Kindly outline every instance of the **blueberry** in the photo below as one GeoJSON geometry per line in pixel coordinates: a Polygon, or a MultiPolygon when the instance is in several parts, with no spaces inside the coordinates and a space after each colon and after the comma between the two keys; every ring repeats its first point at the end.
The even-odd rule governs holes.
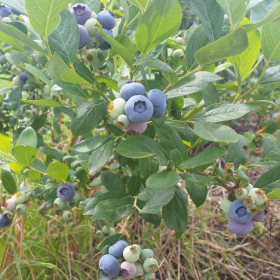
{"type": "Polygon", "coordinates": [[[23,192],[17,192],[13,197],[15,200],[16,204],[20,204],[24,203],[28,200],[28,196],[27,193],[23,192]]]}
{"type": "Polygon", "coordinates": [[[144,277],[146,280],[150,280],[155,279],[155,273],[146,273],[145,272],[144,277]]]}
{"type": "Polygon", "coordinates": [[[134,246],[129,246],[125,248],[123,252],[123,256],[127,262],[133,263],[137,261],[138,261],[139,257],[140,257],[140,253],[136,247],[134,246]]]}
{"type": "Polygon", "coordinates": [[[22,83],[26,83],[26,80],[30,77],[28,73],[24,72],[21,72],[18,77],[19,81],[22,83]]]}
{"type": "Polygon", "coordinates": [[[269,202],[268,204],[268,199],[265,200],[267,201],[263,202],[265,203],[261,205],[257,205],[258,209],[261,211],[266,210],[267,206],[268,208],[269,202]]]}
{"type": "Polygon", "coordinates": [[[1,5],[0,8],[0,14],[2,17],[6,17],[10,16],[12,12],[12,8],[6,5],[1,5]]]}
{"type": "Polygon", "coordinates": [[[154,256],[154,254],[152,250],[150,249],[143,249],[140,256],[140,260],[143,262],[148,258],[153,258],[154,256]]]}
{"type": "Polygon", "coordinates": [[[140,255],[141,255],[142,249],[138,244],[133,244],[133,247],[134,245],[137,249],[140,255]]]}
{"type": "Polygon", "coordinates": [[[183,46],[184,44],[184,39],[181,37],[177,37],[175,41],[176,43],[177,44],[183,46]]]}
{"type": "Polygon", "coordinates": [[[8,213],[6,214],[1,214],[0,217],[0,228],[6,227],[10,225],[11,225],[13,218],[11,218],[13,217],[9,218],[9,214],[8,213]]]}
{"type": "Polygon", "coordinates": [[[70,10],[70,11],[74,16],[79,24],[84,24],[87,20],[91,18],[91,11],[89,7],[86,4],[80,3],[73,5],[70,10]]]}
{"type": "Polygon", "coordinates": [[[255,206],[254,201],[254,200],[250,195],[248,196],[244,198],[243,197],[243,202],[246,207],[251,208],[254,206],[255,206]]]}
{"type": "Polygon", "coordinates": [[[256,188],[254,188],[249,191],[249,195],[253,198],[255,205],[259,206],[265,203],[266,199],[267,199],[265,191],[263,191],[263,190],[259,188],[260,189],[256,188]]]}
{"type": "Polygon", "coordinates": [[[149,121],[152,116],[154,111],[154,107],[150,100],[145,97],[141,95],[137,95],[132,97],[127,101],[127,102],[125,106],[125,112],[130,121],[136,123],[143,123],[149,121]]]}
{"type": "Polygon", "coordinates": [[[145,272],[142,265],[136,264],[136,270],[135,277],[142,276],[144,276],[145,272]]]}
{"type": "Polygon", "coordinates": [[[158,261],[156,259],[152,258],[148,258],[144,261],[143,266],[143,268],[146,273],[155,273],[157,271],[158,267],[158,261]]]}
{"type": "MultiPolygon", "coordinates": [[[[99,45],[98,47],[102,50],[107,50],[111,48],[111,45],[102,38],[100,34],[98,34],[98,35],[94,37],[97,41],[98,41],[99,45]]],[[[103,28],[102,29],[105,33],[107,35],[113,38],[114,38],[113,34],[108,30],[103,28]]]]}
{"type": "Polygon", "coordinates": [[[109,103],[108,108],[108,112],[111,114],[112,118],[117,119],[120,115],[124,114],[125,110],[126,101],[125,100],[121,98],[117,98],[109,103]]]}
{"type": "Polygon", "coordinates": [[[108,236],[110,236],[115,235],[115,229],[111,227],[109,231],[108,236]]]}
{"type": "Polygon", "coordinates": [[[18,204],[16,207],[16,211],[18,214],[19,215],[25,215],[27,212],[27,206],[24,204],[18,204]]]}
{"type": "Polygon", "coordinates": [[[253,190],[253,186],[254,185],[250,184],[246,187],[245,187],[248,193],[249,193],[252,188],[253,190]]]}
{"type": "Polygon", "coordinates": [[[127,129],[127,128],[130,124],[130,122],[127,116],[123,114],[119,116],[115,123],[119,128],[123,129],[127,129]]]}
{"type": "Polygon", "coordinates": [[[25,114],[26,118],[32,118],[33,116],[33,114],[31,110],[27,110],[25,114]]]}
{"type": "Polygon", "coordinates": [[[11,23],[12,21],[13,20],[9,17],[4,17],[3,19],[2,17],[2,22],[5,23],[11,23]]]}
{"type": "Polygon", "coordinates": [[[247,207],[247,212],[255,216],[256,215],[258,214],[260,210],[258,209],[256,205],[252,206],[254,207],[248,208],[247,207]]]}
{"type": "Polygon", "coordinates": [[[174,51],[173,56],[175,59],[179,59],[183,54],[184,56],[184,51],[180,49],[176,49],[178,50],[174,51]]]}
{"type": "Polygon", "coordinates": [[[12,13],[16,15],[20,15],[22,13],[18,11],[13,8],[12,9],[12,13]]]}
{"type": "Polygon", "coordinates": [[[195,20],[191,20],[189,23],[189,28],[193,25],[195,24],[198,25],[198,22],[195,20]]]}
{"type": "Polygon", "coordinates": [[[38,132],[39,132],[39,134],[43,135],[47,135],[48,133],[48,129],[45,127],[41,127],[43,128],[40,128],[38,132]]]}
{"type": "Polygon", "coordinates": [[[265,220],[267,213],[267,211],[263,210],[265,211],[262,211],[258,212],[252,220],[252,221],[257,222],[263,222],[265,220]]]}
{"type": "Polygon", "coordinates": [[[125,85],[121,87],[120,94],[121,97],[127,101],[128,100],[133,96],[137,95],[141,95],[145,96],[146,92],[145,88],[142,84],[137,82],[132,82],[130,81],[125,84],[125,85]]]}
{"type": "Polygon", "coordinates": [[[91,13],[91,18],[93,18],[97,20],[97,15],[93,10],[91,13]]]}
{"type": "Polygon", "coordinates": [[[228,227],[230,231],[237,234],[237,235],[241,235],[241,236],[249,234],[253,229],[254,225],[252,221],[251,221],[247,223],[239,223],[231,219],[228,224],[228,227]]]}
{"type": "Polygon", "coordinates": [[[167,106],[167,99],[166,95],[160,90],[158,89],[154,89],[150,91],[149,91],[147,95],[147,98],[150,100],[154,107],[153,117],[158,118],[162,117],[165,113],[167,106]]]}
{"type": "Polygon", "coordinates": [[[118,259],[122,257],[123,256],[123,252],[125,248],[129,246],[127,242],[123,240],[120,240],[112,244],[109,248],[109,254],[113,256],[118,259]]]}
{"type": "Polygon", "coordinates": [[[89,41],[89,35],[88,31],[84,26],[80,25],[78,25],[80,33],[80,36],[79,49],[84,48],[82,47],[86,46],[89,41]]]}
{"type": "Polygon", "coordinates": [[[84,26],[87,30],[89,34],[89,36],[91,36],[92,37],[97,35],[96,32],[95,26],[97,22],[97,20],[93,18],[91,18],[87,20],[84,26]]]}
{"type": "Polygon", "coordinates": [[[60,185],[57,190],[57,194],[60,199],[64,201],[69,201],[74,197],[75,193],[75,189],[73,185],[68,183],[63,183],[65,184],[60,185]]]}
{"type": "Polygon", "coordinates": [[[105,57],[104,52],[99,49],[89,49],[86,54],[86,59],[92,67],[97,68],[101,68],[103,65],[105,61],[105,57]]]}
{"type": "Polygon", "coordinates": [[[131,263],[127,261],[121,264],[121,270],[120,274],[126,279],[129,279],[134,277],[136,273],[136,268],[135,264],[131,263]]]}
{"type": "Polygon", "coordinates": [[[13,211],[16,207],[16,200],[13,196],[12,198],[8,199],[4,202],[4,207],[9,211],[13,211]]]}
{"type": "Polygon", "coordinates": [[[251,214],[247,212],[247,209],[243,202],[244,201],[236,200],[230,204],[230,213],[231,219],[238,223],[243,223],[245,224],[249,222],[253,219],[254,216],[251,214]]]}
{"type": "Polygon", "coordinates": [[[57,197],[54,201],[53,205],[55,209],[62,210],[66,209],[65,208],[65,203],[62,199],[58,198],[57,197]]]}
{"type": "Polygon", "coordinates": [[[221,203],[220,208],[220,212],[223,213],[223,214],[225,218],[230,218],[230,206],[232,202],[228,200],[225,200],[221,203]]]}
{"type": "Polygon", "coordinates": [[[104,236],[104,232],[103,234],[102,230],[98,230],[97,229],[96,234],[98,238],[103,238],[104,236]]]}
{"type": "Polygon", "coordinates": [[[134,136],[141,134],[147,129],[147,124],[146,122],[142,123],[132,123],[132,121],[126,129],[124,129],[124,130],[127,135],[134,136]]]}
{"type": "Polygon", "coordinates": [[[70,221],[72,217],[72,213],[69,211],[65,211],[63,214],[63,219],[66,221],[70,221]]]}
{"type": "Polygon", "coordinates": [[[121,270],[120,265],[117,259],[114,257],[110,255],[105,255],[103,256],[102,256],[99,262],[99,268],[104,274],[105,275],[112,278],[115,277],[117,277],[120,273],[121,270]]]}
{"type": "Polygon", "coordinates": [[[107,224],[106,226],[103,226],[102,231],[104,234],[108,235],[110,232],[110,228],[107,224]]]}
{"type": "Polygon", "coordinates": [[[249,192],[245,189],[241,187],[235,190],[235,195],[238,200],[243,200],[243,198],[247,197],[248,193],[249,192]]]}
{"type": "Polygon", "coordinates": [[[111,11],[102,11],[97,15],[97,19],[102,26],[104,28],[108,30],[109,30],[113,29],[116,25],[116,21],[113,14],[112,15],[111,11]]]}

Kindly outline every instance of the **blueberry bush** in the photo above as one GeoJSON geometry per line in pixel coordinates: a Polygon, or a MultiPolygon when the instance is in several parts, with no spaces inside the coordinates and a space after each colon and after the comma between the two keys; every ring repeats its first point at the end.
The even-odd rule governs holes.
{"type": "Polygon", "coordinates": [[[141,259],[141,248],[119,243],[124,237],[107,224],[118,224],[134,213],[147,222],[158,226],[164,221],[167,227],[175,230],[178,240],[188,227],[188,197],[198,208],[205,203],[209,186],[214,184],[225,187],[229,198],[221,204],[221,213],[229,220],[228,228],[238,235],[247,235],[253,230],[254,222],[264,221],[269,200],[280,199],[280,138],[278,104],[280,81],[280,5],[277,1],[219,0],[82,0],[74,2],[70,0],[2,0],[0,11],[0,81],[13,81],[13,86],[0,87],[0,132],[1,204],[0,227],[6,228],[16,222],[17,217],[27,214],[30,200],[39,200],[45,211],[53,209],[72,227],[72,208],[78,207],[95,222],[98,239],[106,236],[98,248],[105,254],[100,261],[99,279],[126,279],[136,276],[154,279],[158,263],[147,250],[147,257],[141,259]],[[260,117],[269,115],[258,132],[240,131],[235,127],[245,126],[252,111],[260,117]],[[249,168],[264,168],[268,170],[254,184],[245,172],[249,168]],[[225,158],[225,168],[220,167],[217,159],[225,158]],[[262,147],[262,154],[257,156],[256,147],[262,147]],[[125,260],[120,266],[116,259],[121,257],[125,260]]]}

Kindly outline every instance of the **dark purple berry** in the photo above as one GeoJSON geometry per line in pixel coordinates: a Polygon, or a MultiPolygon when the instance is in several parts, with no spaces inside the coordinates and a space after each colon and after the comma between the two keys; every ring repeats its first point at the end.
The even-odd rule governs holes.
{"type": "Polygon", "coordinates": [[[113,278],[118,276],[119,275],[121,270],[120,265],[118,261],[115,257],[112,256],[107,254],[107,255],[102,256],[99,262],[99,268],[103,273],[105,276],[113,278]]]}
{"type": "Polygon", "coordinates": [[[147,98],[150,100],[154,107],[153,117],[155,118],[159,118],[163,116],[164,115],[167,108],[167,99],[166,95],[160,90],[158,89],[154,89],[150,91],[149,91],[147,95],[147,98]]]}
{"type": "Polygon", "coordinates": [[[80,3],[73,5],[70,10],[70,11],[74,16],[79,24],[84,24],[87,20],[91,18],[91,11],[89,7],[86,4],[80,3]]]}
{"type": "Polygon", "coordinates": [[[21,72],[18,77],[19,81],[22,83],[26,83],[26,80],[30,77],[28,73],[24,72],[21,72]]]}
{"type": "Polygon", "coordinates": [[[123,252],[126,247],[130,245],[125,241],[124,240],[120,240],[116,242],[111,245],[109,249],[109,254],[113,256],[118,259],[122,257],[123,256],[123,252]]]}
{"type": "Polygon", "coordinates": [[[58,189],[57,190],[57,194],[60,199],[64,201],[69,201],[74,198],[75,193],[75,189],[73,185],[68,183],[63,183],[65,184],[60,185],[58,189]]]}
{"type": "Polygon", "coordinates": [[[87,45],[87,44],[89,40],[89,34],[87,30],[84,26],[80,25],[78,25],[80,33],[80,37],[79,48],[80,49],[87,45]]]}
{"type": "MultiPolygon", "coordinates": [[[[111,48],[111,45],[102,38],[100,34],[98,34],[98,35],[94,37],[97,41],[98,41],[99,45],[98,47],[102,50],[107,50],[111,48]]],[[[113,38],[114,38],[113,34],[108,30],[103,28],[102,29],[105,33],[107,35],[113,38]]]]}
{"type": "Polygon", "coordinates": [[[112,15],[111,11],[102,11],[97,15],[97,19],[102,26],[104,28],[108,30],[109,30],[113,29],[116,25],[116,21],[113,14],[112,15]]]}
{"type": "Polygon", "coordinates": [[[1,214],[0,217],[0,228],[6,227],[10,225],[11,225],[13,218],[9,218],[8,216],[8,212],[7,214],[1,214]]]}
{"type": "Polygon", "coordinates": [[[253,229],[254,225],[255,224],[251,221],[248,223],[239,223],[231,219],[228,224],[228,227],[230,231],[237,234],[237,235],[241,235],[241,236],[249,234],[253,229]]]}

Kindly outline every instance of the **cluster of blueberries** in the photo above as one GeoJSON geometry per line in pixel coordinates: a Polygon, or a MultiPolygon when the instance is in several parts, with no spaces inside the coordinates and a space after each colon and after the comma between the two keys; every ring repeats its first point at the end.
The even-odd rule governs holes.
{"type": "Polygon", "coordinates": [[[2,209],[2,213],[0,216],[0,228],[10,226],[15,215],[15,211],[18,215],[24,215],[26,214],[28,209],[26,204],[25,204],[28,200],[29,199],[29,195],[27,193],[23,192],[17,192],[15,195],[10,198],[6,200],[5,200],[7,196],[4,192],[2,195],[3,200],[4,198],[4,209],[2,209]]]}
{"type": "Polygon", "coordinates": [[[13,19],[15,19],[19,14],[20,16],[20,12],[19,12],[11,7],[6,5],[1,5],[0,8],[0,15],[2,18],[2,22],[12,22],[12,20],[13,19]],[[13,18],[11,20],[10,16],[11,17],[13,18]]]}
{"type": "Polygon", "coordinates": [[[79,50],[85,46],[90,42],[96,41],[100,44],[98,47],[102,50],[106,50],[111,47],[101,36],[98,32],[98,30],[96,27],[97,22],[102,25],[102,30],[108,35],[113,38],[113,34],[110,32],[116,25],[116,21],[113,14],[109,11],[102,11],[97,15],[93,10],[92,12],[87,5],[82,3],[78,3],[71,7],[70,11],[76,19],[77,21],[80,33],[80,37],[79,50]]]}
{"type": "Polygon", "coordinates": [[[107,225],[105,226],[103,226],[102,230],[98,230],[97,229],[96,234],[98,238],[103,238],[105,236],[109,237],[110,236],[114,235],[115,233],[115,229],[107,225]]]}
{"type": "Polygon", "coordinates": [[[268,200],[265,192],[261,189],[255,188],[250,184],[246,184],[242,187],[236,189],[234,194],[236,198],[236,200],[232,202],[228,200],[223,201],[220,206],[220,209],[226,218],[230,218],[228,225],[228,227],[232,232],[242,236],[251,233],[254,227],[254,222],[263,222],[265,219],[267,214],[268,200]]]}
{"type": "Polygon", "coordinates": [[[142,133],[146,130],[147,126],[147,122],[152,118],[150,117],[158,118],[162,117],[165,113],[167,106],[167,97],[162,91],[158,89],[154,89],[150,91],[146,94],[146,89],[141,83],[129,81],[121,87],[120,94],[120,98],[117,98],[109,103],[108,108],[108,112],[112,115],[110,116],[116,120],[116,125],[125,131],[129,135],[138,135],[142,133]]]}
{"type": "Polygon", "coordinates": [[[143,277],[148,280],[151,279],[155,279],[155,273],[158,268],[158,261],[154,258],[154,254],[152,250],[148,249],[143,249],[138,245],[134,244],[134,245],[129,246],[127,242],[123,240],[119,240],[111,245],[109,249],[109,254],[102,256],[99,262],[99,268],[102,273],[106,276],[112,279],[121,280],[134,278],[139,277],[139,278],[143,277]],[[120,264],[118,260],[122,258],[123,257],[125,261],[120,264]]]}

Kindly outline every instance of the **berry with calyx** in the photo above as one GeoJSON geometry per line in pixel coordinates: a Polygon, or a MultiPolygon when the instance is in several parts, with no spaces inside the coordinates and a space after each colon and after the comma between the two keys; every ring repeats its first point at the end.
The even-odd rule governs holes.
{"type": "Polygon", "coordinates": [[[69,228],[73,228],[74,226],[74,222],[70,222],[68,225],[69,228]]]}
{"type": "Polygon", "coordinates": [[[79,49],[84,48],[82,47],[86,46],[89,41],[89,35],[88,31],[84,26],[80,25],[78,25],[80,33],[79,49]]]}
{"type": "Polygon", "coordinates": [[[117,126],[122,129],[126,129],[129,126],[130,122],[127,116],[123,114],[119,116],[115,123],[116,125],[117,126]]]}
{"type": "Polygon", "coordinates": [[[107,110],[110,114],[112,118],[117,119],[120,115],[124,114],[125,110],[126,101],[122,98],[118,98],[110,102],[108,106],[108,110],[107,110]]]}
{"type": "Polygon", "coordinates": [[[104,236],[104,232],[103,234],[102,230],[98,230],[97,229],[96,234],[98,238],[103,238],[104,236]]]}
{"type": "Polygon", "coordinates": [[[236,233],[236,234],[241,236],[249,234],[253,229],[254,225],[255,224],[251,221],[247,223],[239,223],[231,219],[228,224],[228,227],[231,232],[236,233]]]}
{"type": "Polygon", "coordinates": [[[251,214],[247,212],[247,208],[244,204],[243,201],[237,200],[236,200],[232,202],[230,206],[230,213],[231,219],[238,223],[245,223],[243,224],[250,222],[253,218],[254,216],[251,214]]]}
{"type": "Polygon", "coordinates": [[[265,202],[263,203],[265,204],[259,205],[257,205],[258,209],[261,211],[265,210],[268,206],[270,204],[268,203],[269,201],[267,198],[265,202]]]}
{"type": "Polygon", "coordinates": [[[265,203],[266,199],[267,199],[266,194],[266,192],[259,188],[260,189],[256,188],[254,188],[249,191],[249,194],[254,200],[255,205],[259,206],[265,203]]]}
{"type": "Polygon", "coordinates": [[[228,200],[224,200],[221,204],[220,207],[220,211],[224,216],[226,218],[230,218],[230,206],[232,202],[228,200]]]}
{"type": "Polygon", "coordinates": [[[144,277],[146,280],[151,280],[155,279],[155,273],[146,273],[145,272],[144,277]]]}
{"type": "Polygon", "coordinates": [[[93,37],[94,36],[98,35],[98,32],[96,32],[95,26],[97,22],[97,20],[93,18],[91,18],[87,20],[84,26],[87,30],[89,34],[89,36],[93,37]]]}
{"type": "Polygon", "coordinates": [[[78,3],[78,4],[73,5],[70,10],[70,11],[74,16],[76,19],[78,24],[84,24],[87,20],[91,18],[92,14],[90,9],[87,5],[82,3],[78,3]]]}
{"type": "Polygon", "coordinates": [[[189,23],[189,28],[193,25],[195,24],[198,25],[198,22],[195,20],[191,20],[189,23]]]}
{"type": "Polygon", "coordinates": [[[150,91],[149,91],[147,95],[147,98],[150,100],[154,107],[154,111],[152,116],[155,118],[159,118],[163,116],[165,113],[167,106],[167,99],[166,95],[160,90],[158,89],[154,89],[150,91]]]}
{"type": "Polygon", "coordinates": [[[6,210],[7,209],[9,211],[13,211],[16,207],[16,200],[13,196],[12,198],[8,199],[4,202],[4,206],[6,210]]]}
{"type": "Polygon", "coordinates": [[[34,108],[30,111],[32,111],[33,116],[38,116],[39,113],[37,109],[35,108],[34,108]]]}
{"type": "Polygon", "coordinates": [[[64,210],[65,208],[65,203],[62,199],[58,198],[57,197],[54,201],[53,206],[56,210],[64,210]]]}
{"type": "Polygon", "coordinates": [[[39,134],[43,135],[47,135],[48,133],[48,129],[45,127],[43,127],[38,130],[39,134]]]}
{"type": "Polygon", "coordinates": [[[72,217],[72,213],[69,211],[65,211],[63,214],[63,219],[66,221],[70,221],[72,217]]]}
{"type": "Polygon", "coordinates": [[[124,130],[127,135],[131,136],[135,136],[141,134],[146,131],[147,127],[147,122],[141,123],[133,123],[131,122],[129,126],[125,129],[124,130]]]}
{"type": "Polygon", "coordinates": [[[120,92],[120,96],[127,101],[133,96],[138,95],[140,95],[145,96],[146,92],[146,90],[144,86],[140,83],[136,82],[132,82],[130,81],[121,87],[120,92]]]}
{"type": "Polygon", "coordinates": [[[97,19],[102,26],[104,28],[108,30],[112,30],[116,25],[116,21],[114,16],[111,11],[102,11],[97,15],[97,19]]]}
{"type": "Polygon", "coordinates": [[[29,74],[25,72],[21,72],[18,77],[19,81],[22,83],[26,83],[26,80],[31,76],[29,74]]]}
{"type": "Polygon", "coordinates": [[[23,83],[20,82],[18,77],[14,77],[13,79],[13,83],[17,86],[21,86],[23,83]]]}
{"type": "Polygon", "coordinates": [[[99,268],[103,273],[106,276],[113,278],[119,276],[121,270],[120,265],[117,259],[114,257],[110,255],[105,255],[103,256],[102,256],[99,262],[99,268]]]}
{"type": "Polygon", "coordinates": [[[110,228],[107,224],[106,226],[103,226],[102,231],[104,234],[108,235],[110,232],[110,228]]]}
{"type": "Polygon", "coordinates": [[[64,201],[69,201],[74,197],[75,193],[75,189],[73,185],[68,183],[63,183],[65,184],[60,185],[57,190],[57,194],[60,199],[64,201]]]}
{"type": "Polygon", "coordinates": [[[105,61],[105,57],[104,52],[99,49],[89,49],[86,54],[86,59],[92,67],[97,68],[101,68],[103,65],[105,61]]]}
{"type": "Polygon", "coordinates": [[[235,190],[235,195],[238,200],[243,200],[243,198],[247,197],[248,193],[247,190],[241,187],[235,190]]]}
{"type": "Polygon", "coordinates": [[[140,255],[141,255],[142,249],[138,244],[133,244],[133,247],[134,245],[137,249],[140,255]]]}
{"type": "Polygon", "coordinates": [[[91,13],[91,18],[93,18],[97,20],[97,15],[93,10],[91,13]]]}
{"type": "MultiPolygon", "coordinates": [[[[98,34],[98,35],[94,37],[97,41],[99,44],[98,48],[99,47],[102,50],[107,50],[111,48],[111,45],[102,38],[100,34],[98,34]]],[[[106,35],[110,36],[110,37],[114,38],[113,34],[108,30],[103,28],[102,27],[102,31],[104,31],[106,35]]]]}
{"type": "Polygon", "coordinates": [[[111,227],[108,235],[109,236],[115,235],[115,229],[111,227]]]}
{"type": "Polygon", "coordinates": [[[261,211],[259,211],[252,220],[252,221],[257,222],[263,222],[266,218],[266,216],[268,212],[265,210],[261,211]]]}
{"type": "Polygon", "coordinates": [[[1,199],[6,199],[7,195],[6,193],[2,193],[1,197],[3,198],[1,199]]]}
{"type": "Polygon", "coordinates": [[[18,215],[25,215],[27,212],[27,206],[24,204],[18,204],[16,207],[16,211],[18,215]]]}
{"type": "Polygon", "coordinates": [[[109,248],[109,254],[113,256],[118,259],[122,257],[123,256],[123,252],[125,248],[129,246],[127,242],[123,240],[119,240],[112,244],[109,248]]]}
{"type": "Polygon", "coordinates": [[[183,54],[184,56],[184,51],[180,49],[176,49],[178,50],[174,51],[173,56],[175,59],[179,59],[183,54]]]}
{"type": "Polygon", "coordinates": [[[175,43],[182,46],[185,44],[184,38],[182,37],[178,37],[175,39],[175,43]]]}
{"type": "Polygon", "coordinates": [[[154,252],[150,249],[143,249],[140,256],[140,260],[143,262],[148,258],[153,258],[154,256],[154,252]]]}
{"type": "Polygon", "coordinates": [[[253,185],[252,184],[248,184],[246,187],[246,183],[243,187],[244,189],[245,187],[249,195],[250,190],[253,189],[253,185]]]}
{"type": "Polygon", "coordinates": [[[143,123],[149,121],[152,116],[154,112],[154,107],[152,103],[149,99],[144,96],[138,95],[137,95],[130,98],[125,105],[125,112],[130,121],[136,123],[143,123]]]}
{"type": "Polygon", "coordinates": [[[244,205],[249,208],[252,208],[255,204],[254,203],[254,199],[250,196],[246,196],[248,197],[243,198],[244,205]]]}
{"type": "Polygon", "coordinates": [[[259,214],[259,210],[256,205],[254,205],[250,208],[247,208],[247,212],[255,216],[255,214],[256,216],[258,212],[259,214]]]}
{"type": "Polygon", "coordinates": [[[12,21],[13,20],[9,17],[4,17],[3,19],[2,17],[2,22],[5,23],[11,23],[12,21]]]}
{"type": "Polygon", "coordinates": [[[33,114],[31,110],[27,110],[25,114],[26,118],[32,118],[33,116],[33,114]]]}
{"type": "Polygon", "coordinates": [[[139,260],[140,254],[140,253],[136,247],[134,246],[129,246],[125,248],[123,252],[123,256],[127,262],[133,263],[139,260]]]}
{"type": "Polygon", "coordinates": [[[121,264],[121,269],[120,273],[125,279],[129,279],[134,277],[136,273],[136,267],[134,263],[131,263],[127,261],[121,264]]]}
{"type": "Polygon", "coordinates": [[[10,16],[12,12],[12,8],[6,5],[1,5],[0,8],[0,14],[2,17],[6,17],[10,16]]]}
{"type": "Polygon", "coordinates": [[[143,266],[143,268],[146,273],[155,273],[157,271],[158,267],[158,261],[156,259],[152,258],[148,258],[144,261],[143,266]]]}
{"type": "Polygon", "coordinates": [[[11,225],[13,218],[7,213],[5,214],[1,214],[0,217],[0,228],[6,227],[10,225],[11,225]]]}
{"type": "Polygon", "coordinates": [[[136,270],[135,277],[142,276],[144,276],[145,272],[142,265],[136,264],[136,270]]]}

